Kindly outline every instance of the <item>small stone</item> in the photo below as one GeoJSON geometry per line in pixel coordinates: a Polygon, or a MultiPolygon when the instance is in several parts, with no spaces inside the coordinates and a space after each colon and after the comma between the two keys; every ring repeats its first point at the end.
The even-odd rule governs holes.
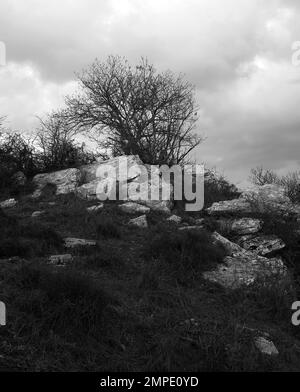
{"type": "Polygon", "coordinates": [[[32,218],[36,218],[39,217],[45,213],[44,211],[37,211],[33,212],[31,216],[32,218]]]}
{"type": "Polygon", "coordinates": [[[146,215],[143,215],[137,218],[129,220],[129,225],[136,226],[142,228],[147,228],[148,226],[146,215]]]}
{"type": "Polygon", "coordinates": [[[127,203],[126,203],[119,205],[119,207],[123,212],[131,214],[138,213],[146,214],[150,212],[150,208],[144,205],[139,204],[134,202],[129,202],[127,203]]]}
{"type": "Polygon", "coordinates": [[[180,224],[182,220],[182,218],[176,215],[173,215],[167,219],[167,221],[172,222],[178,224],[180,224]]]}
{"type": "Polygon", "coordinates": [[[17,201],[13,198],[11,199],[9,199],[4,201],[0,203],[0,207],[5,209],[6,208],[11,208],[16,206],[17,205],[17,201]]]}
{"type": "Polygon", "coordinates": [[[259,337],[255,339],[255,345],[259,351],[263,354],[265,354],[271,356],[275,356],[279,354],[279,353],[276,347],[272,341],[267,339],[263,337],[259,337]]]}
{"type": "Polygon", "coordinates": [[[95,205],[87,208],[87,211],[90,213],[96,212],[103,209],[104,208],[104,204],[102,202],[101,204],[95,205]]]}
{"type": "Polygon", "coordinates": [[[72,248],[80,246],[96,246],[97,242],[94,240],[90,240],[75,238],[71,238],[69,237],[64,239],[66,249],[67,248],[72,248]]]}
{"type": "Polygon", "coordinates": [[[59,266],[64,266],[66,265],[73,260],[73,258],[71,254],[65,254],[61,255],[54,255],[49,258],[49,260],[50,264],[51,264],[59,266]]]}

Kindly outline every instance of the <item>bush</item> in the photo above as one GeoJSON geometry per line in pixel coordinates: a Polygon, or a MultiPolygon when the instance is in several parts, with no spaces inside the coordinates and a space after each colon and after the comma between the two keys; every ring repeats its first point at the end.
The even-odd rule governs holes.
{"type": "Polygon", "coordinates": [[[275,184],[283,187],[287,196],[289,197],[292,202],[296,203],[300,203],[300,171],[291,172],[286,175],[282,176],[277,175],[274,171],[265,169],[261,166],[251,170],[250,181],[256,185],[275,184]]]}
{"type": "Polygon", "coordinates": [[[238,197],[240,194],[237,189],[235,185],[229,183],[224,176],[220,174],[215,170],[208,170],[205,175],[204,190],[205,193],[204,198],[205,204],[205,208],[207,208],[215,202],[234,199],[238,197]]]}

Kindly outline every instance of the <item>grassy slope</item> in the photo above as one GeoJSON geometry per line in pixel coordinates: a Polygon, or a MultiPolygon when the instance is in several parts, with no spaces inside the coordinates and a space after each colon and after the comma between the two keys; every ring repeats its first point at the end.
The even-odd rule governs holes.
{"type": "Polygon", "coordinates": [[[10,233],[10,241],[17,242],[23,238],[20,254],[29,247],[32,251],[27,261],[0,261],[0,300],[6,302],[8,325],[0,328],[0,370],[45,371],[165,371],[223,371],[300,370],[300,343],[297,339],[299,332],[290,322],[291,315],[290,306],[296,298],[289,288],[283,290],[274,283],[274,288],[257,287],[235,291],[228,291],[203,280],[200,272],[218,262],[223,250],[213,251],[204,242],[209,242],[209,234],[192,234],[186,238],[178,238],[182,245],[179,249],[167,239],[176,234],[176,228],[161,223],[162,218],[154,214],[149,218],[150,228],[144,230],[127,227],[128,216],[120,212],[115,204],[107,204],[104,211],[90,216],[86,211],[86,207],[93,204],[78,200],[72,196],[58,198],[49,195],[38,202],[25,198],[19,203],[18,207],[9,211],[10,216],[16,218],[15,236],[10,233]],[[59,237],[72,236],[98,240],[98,247],[73,250],[74,260],[68,268],[46,266],[47,255],[65,253],[59,237]],[[281,354],[274,358],[262,356],[253,345],[253,333],[245,327],[267,331],[281,354]],[[47,212],[40,217],[32,221],[31,213],[39,209],[47,212]],[[53,200],[57,205],[48,205],[53,200]],[[109,226],[109,230],[102,229],[109,226]]]}

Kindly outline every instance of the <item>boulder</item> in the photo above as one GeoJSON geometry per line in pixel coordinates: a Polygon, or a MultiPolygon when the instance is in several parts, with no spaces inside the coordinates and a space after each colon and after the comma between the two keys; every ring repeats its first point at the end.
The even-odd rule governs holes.
{"type": "Polygon", "coordinates": [[[285,248],[285,243],[279,238],[275,235],[263,235],[253,236],[245,236],[241,237],[238,241],[239,245],[245,249],[259,255],[264,256],[279,250],[285,248]]]}
{"type": "Polygon", "coordinates": [[[126,213],[133,214],[137,213],[146,214],[150,212],[150,208],[146,206],[133,202],[129,202],[127,203],[126,203],[119,205],[119,207],[122,211],[126,213]]]}
{"type": "Polygon", "coordinates": [[[106,178],[102,174],[102,169],[104,166],[110,166],[113,170],[117,170],[117,174],[121,178],[125,178],[126,175],[129,182],[139,176],[139,170],[134,169],[143,164],[138,155],[132,155],[130,156],[121,156],[104,161],[98,162],[88,165],[81,166],[79,169],[81,172],[83,185],[97,180],[98,182],[106,178]],[[127,169],[127,174],[125,173],[127,169]]]}
{"type": "Polygon", "coordinates": [[[147,228],[148,226],[147,218],[146,215],[143,215],[137,218],[129,220],[129,225],[134,226],[141,228],[147,228]]]}
{"type": "Polygon", "coordinates": [[[72,248],[80,246],[96,246],[97,242],[94,240],[90,240],[75,238],[71,238],[69,237],[64,239],[65,247],[68,248],[72,248]]]}
{"type": "Polygon", "coordinates": [[[260,231],[262,229],[263,223],[261,220],[249,218],[240,218],[242,219],[237,219],[232,222],[231,230],[236,234],[239,235],[243,235],[256,233],[260,231]]]}
{"type": "Polygon", "coordinates": [[[80,170],[73,168],[63,170],[50,173],[38,174],[33,179],[33,184],[37,187],[33,194],[34,198],[40,197],[44,188],[48,185],[56,185],[56,195],[63,194],[67,194],[71,192],[74,192],[80,183],[81,179],[81,174],[80,170]]]}
{"type": "Polygon", "coordinates": [[[9,199],[2,202],[0,202],[0,208],[6,209],[7,208],[12,208],[16,206],[18,202],[13,198],[11,199],[9,199]]]}

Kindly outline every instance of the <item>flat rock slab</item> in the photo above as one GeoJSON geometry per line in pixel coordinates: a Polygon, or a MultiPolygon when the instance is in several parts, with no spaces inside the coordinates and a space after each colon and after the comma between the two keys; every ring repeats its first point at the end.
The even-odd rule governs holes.
{"type": "Polygon", "coordinates": [[[260,231],[262,229],[263,223],[262,221],[258,219],[246,218],[240,218],[242,219],[237,219],[232,222],[231,230],[236,234],[239,235],[243,235],[256,233],[260,231]]]}
{"type": "Polygon", "coordinates": [[[76,188],[79,184],[81,180],[81,173],[79,169],[73,168],[68,169],[49,173],[38,174],[34,177],[32,181],[36,188],[32,196],[33,198],[37,198],[41,196],[43,189],[48,185],[56,185],[56,194],[58,195],[63,194],[67,194],[71,192],[74,192],[76,188]]]}
{"type": "Polygon", "coordinates": [[[203,273],[203,277],[211,282],[219,284],[226,288],[233,289],[237,289],[245,286],[249,286],[261,279],[264,280],[273,277],[284,276],[287,271],[281,259],[268,259],[260,256],[244,253],[233,257],[229,256],[225,258],[224,263],[217,266],[217,269],[203,273]]]}
{"type": "Polygon", "coordinates": [[[274,235],[259,235],[257,236],[244,236],[240,238],[238,242],[240,246],[247,250],[259,255],[264,256],[279,250],[284,249],[286,245],[281,239],[274,235]]]}
{"type": "Polygon", "coordinates": [[[49,261],[50,264],[58,266],[65,266],[70,263],[73,259],[73,256],[70,254],[64,254],[62,255],[56,255],[50,256],[49,261]]]}
{"type": "Polygon", "coordinates": [[[9,199],[7,200],[6,200],[0,203],[0,208],[4,208],[2,209],[8,208],[12,208],[16,206],[18,202],[14,199],[9,199]]]}
{"type": "Polygon", "coordinates": [[[92,206],[87,208],[87,212],[92,213],[96,212],[103,209],[104,208],[104,204],[102,203],[94,206],[92,206]]]}
{"type": "Polygon", "coordinates": [[[147,218],[146,215],[143,215],[137,218],[129,220],[129,225],[138,227],[143,228],[147,228],[148,226],[147,218]]]}
{"type": "Polygon", "coordinates": [[[251,206],[249,202],[241,199],[234,199],[232,200],[224,201],[213,203],[212,206],[207,209],[206,210],[208,214],[214,216],[222,215],[247,214],[252,212],[252,210],[251,206]]]}
{"type": "Polygon", "coordinates": [[[179,228],[178,230],[181,231],[188,231],[199,230],[203,230],[204,228],[204,227],[199,225],[195,225],[193,226],[184,226],[179,228]]]}
{"type": "Polygon", "coordinates": [[[121,210],[126,213],[133,214],[137,213],[146,214],[150,212],[150,208],[144,205],[139,204],[134,202],[130,202],[126,203],[119,205],[120,210],[121,210]]]}
{"type": "Polygon", "coordinates": [[[226,288],[236,289],[244,286],[244,285],[248,286],[254,283],[258,280],[273,277],[282,277],[286,275],[287,270],[281,259],[277,258],[268,259],[246,250],[237,244],[230,241],[215,231],[212,236],[215,243],[221,244],[226,250],[228,254],[223,263],[218,265],[214,270],[205,272],[203,274],[203,278],[212,282],[217,283],[226,288]]]}
{"type": "Polygon", "coordinates": [[[257,337],[254,342],[258,350],[263,354],[271,356],[277,356],[279,353],[275,345],[272,341],[267,339],[264,337],[257,337]]]}
{"type": "Polygon", "coordinates": [[[65,247],[68,248],[72,248],[82,246],[95,246],[97,245],[97,241],[93,240],[88,240],[84,239],[74,238],[69,237],[64,239],[65,247]]]}

